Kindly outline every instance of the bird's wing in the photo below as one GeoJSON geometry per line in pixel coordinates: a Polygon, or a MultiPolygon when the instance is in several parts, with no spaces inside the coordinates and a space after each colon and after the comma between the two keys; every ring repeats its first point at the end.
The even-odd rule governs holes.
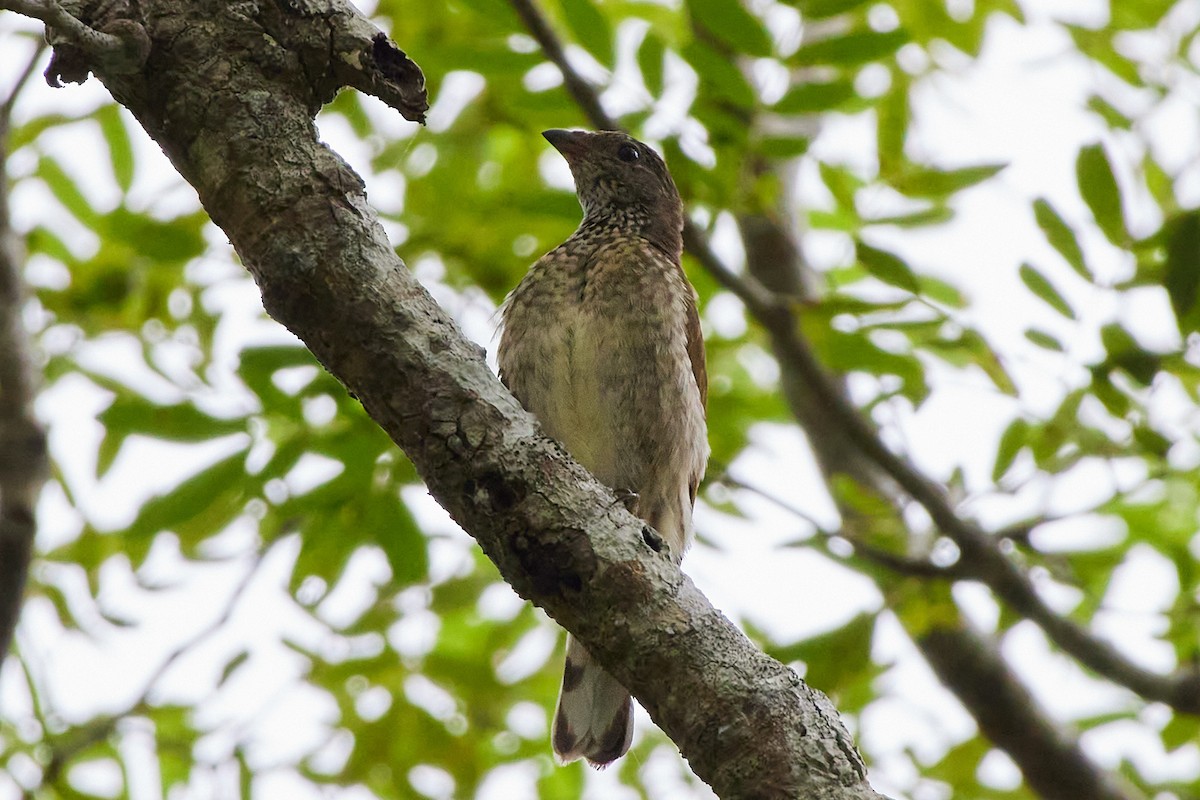
{"type": "MultiPolygon", "coordinates": [[[[687,280],[680,264],[678,266],[686,287],[685,316],[686,347],[699,394],[702,413],[707,416],[708,381],[705,350],[697,303],[698,299],[695,290],[687,280]]],[[[707,459],[707,447],[704,447],[705,457],[698,462],[697,467],[688,478],[689,499],[694,507],[700,484],[702,480],[707,459]]]]}
{"type": "Polygon", "coordinates": [[[697,298],[694,290],[688,283],[687,288],[686,310],[686,334],[687,350],[700,396],[702,407],[707,407],[708,382],[705,351],[697,305],[697,298]]]}

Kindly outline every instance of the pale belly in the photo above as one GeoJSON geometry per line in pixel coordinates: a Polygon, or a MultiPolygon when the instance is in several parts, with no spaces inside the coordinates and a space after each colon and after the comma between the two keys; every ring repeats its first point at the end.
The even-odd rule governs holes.
{"type": "Polygon", "coordinates": [[[548,335],[542,343],[542,351],[547,357],[543,378],[546,391],[538,397],[531,397],[531,409],[541,422],[547,434],[561,442],[574,458],[605,484],[615,488],[634,488],[630,484],[636,481],[634,464],[621,464],[624,438],[632,421],[622,419],[621,398],[626,378],[614,364],[621,331],[616,329],[613,321],[581,313],[568,323],[549,327],[559,330],[562,335],[548,335]]]}

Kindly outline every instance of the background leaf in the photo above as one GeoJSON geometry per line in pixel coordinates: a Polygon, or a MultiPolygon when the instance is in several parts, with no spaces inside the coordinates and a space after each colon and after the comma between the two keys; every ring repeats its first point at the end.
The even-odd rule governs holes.
{"type": "Polygon", "coordinates": [[[1106,237],[1114,244],[1121,246],[1127,242],[1129,237],[1124,220],[1120,191],[1113,173],[1112,165],[1102,145],[1091,145],[1081,149],[1076,162],[1076,171],[1080,193],[1106,237]]]}

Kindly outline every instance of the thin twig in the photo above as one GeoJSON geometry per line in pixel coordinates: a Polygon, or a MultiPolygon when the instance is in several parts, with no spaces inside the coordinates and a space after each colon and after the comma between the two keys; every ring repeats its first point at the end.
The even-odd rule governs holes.
{"type": "Polygon", "coordinates": [[[540,47],[553,64],[559,67],[564,79],[565,86],[594,127],[604,130],[620,130],[620,124],[604,110],[598,94],[584,78],[569,63],[562,43],[550,28],[547,20],[530,0],[510,0],[512,6],[540,47]]]}
{"type": "Polygon", "coordinates": [[[111,734],[122,720],[151,709],[151,697],[162,678],[178,660],[224,627],[236,609],[241,598],[262,565],[262,555],[255,554],[246,573],[229,597],[221,614],[211,623],[171,651],[148,678],[140,695],[123,710],[93,720],[68,742],[54,749],[43,773],[42,785],[52,784],[57,779],[73,757],[111,734]]]}
{"type": "Polygon", "coordinates": [[[54,0],[0,0],[0,9],[7,9],[38,20],[68,36],[73,42],[90,54],[102,54],[122,51],[125,45],[120,38],[114,35],[95,30],[73,16],[54,0]]]}
{"type": "Polygon", "coordinates": [[[785,512],[800,519],[812,528],[819,535],[829,538],[841,536],[838,532],[824,527],[816,518],[793,503],[773,493],[732,476],[727,472],[708,478],[710,482],[722,484],[730,488],[746,491],[761,497],[785,512]]]}
{"type": "Polygon", "coordinates": [[[103,4],[94,11],[100,16],[90,19],[91,25],[74,16],[55,0],[0,0],[0,9],[8,9],[42,21],[46,27],[46,37],[55,50],[45,74],[47,83],[55,88],[63,86],[63,81],[81,83],[93,72],[99,69],[110,75],[130,74],[143,68],[152,46],[150,36],[139,20],[130,16],[131,10],[120,4],[103,4]]]}
{"type": "Polygon", "coordinates": [[[45,41],[41,40],[37,44],[24,69],[22,70],[7,96],[0,105],[0,142],[6,137],[10,128],[12,112],[19,95],[34,73],[47,45],[45,41]]]}
{"type": "MultiPolygon", "coordinates": [[[[802,520],[812,528],[815,535],[827,543],[838,538],[850,546],[855,557],[876,566],[880,566],[898,574],[913,577],[952,579],[962,577],[962,570],[955,565],[941,566],[924,559],[903,556],[866,544],[853,534],[844,531],[827,529],[812,516],[788,501],[772,493],[725,474],[714,480],[728,487],[752,493],[802,520]]],[[[846,560],[844,556],[830,553],[834,557],[846,560]]]]}

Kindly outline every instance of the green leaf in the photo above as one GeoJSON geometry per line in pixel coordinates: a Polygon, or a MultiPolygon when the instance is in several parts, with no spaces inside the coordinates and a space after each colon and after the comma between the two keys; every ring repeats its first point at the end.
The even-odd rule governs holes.
{"type": "Polygon", "coordinates": [[[157,405],[140,395],[122,393],[117,396],[109,407],[98,415],[97,420],[105,427],[97,462],[97,477],[102,477],[111,465],[126,437],[135,434],[169,441],[186,442],[209,441],[229,434],[247,432],[247,421],[243,418],[221,419],[208,415],[190,403],[171,405],[157,405]]]}
{"type": "Polygon", "coordinates": [[[1132,432],[1134,440],[1141,450],[1160,459],[1165,459],[1174,442],[1157,431],[1145,425],[1136,425],[1132,432]]]}
{"type": "MultiPolygon", "coordinates": [[[[73,609],[62,588],[49,583],[31,582],[29,590],[30,596],[37,596],[49,601],[61,625],[68,630],[77,630],[80,626],[73,609]]],[[[81,536],[64,548],[71,551],[63,560],[72,562],[87,571],[93,571],[104,558],[85,561],[74,556],[85,548],[76,546],[86,537],[101,538],[92,531],[85,531],[81,536]]],[[[56,550],[41,556],[49,561],[58,561],[56,550]]]]}
{"type": "Polygon", "coordinates": [[[644,83],[652,95],[657,96],[663,92],[663,80],[665,49],[665,45],[662,39],[652,31],[648,31],[637,52],[637,59],[644,83]]]}
{"type": "Polygon", "coordinates": [[[134,172],[134,154],[128,131],[121,116],[120,107],[116,103],[103,106],[97,110],[95,117],[99,124],[104,138],[108,145],[114,178],[123,192],[128,192],[132,183],[134,172]]]}
{"type": "Polygon", "coordinates": [[[1065,352],[1065,348],[1058,338],[1044,331],[1033,328],[1025,330],[1024,335],[1026,339],[1035,345],[1044,349],[1060,353],[1065,352]]]}
{"type": "Polygon", "coordinates": [[[150,499],[143,505],[134,521],[125,531],[126,540],[147,539],[164,530],[173,530],[185,541],[198,536],[208,536],[220,530],[241,512],[247,499],[245,491],[245,449],[241,450],[205,468],[166,493],[150,499]]]}
{"type": "Polygon", "coordinates": [[[1076,161],[1076,174],[1080,193],[1102,231],[1111,242],[1119,247],[1127,246],[1130,237],[1125,224],[1120,193],[1110,161],[1102,145],[1096,144],[1081,148],[1076,161]]]}
{"type": "Polygon", "coordinates": [[[1124,370],[1132,378],[1144,385],[1149,385],[1160,368],[1162,359],[1156,354],[1148,352],[1140,346],[1129,331],[1117,323],[1111,323],[1101,327],[1101,341],[1107,353],[1106,365],[1124,370]]]}
{"type": "Polygon", "coordinates": [[[809,138],[801,136],[794,137],[766,137],[755,144],[755,149],[762,155],[769,158],[778,158],[785,159],[797,157],[807,152],[811,143],[809,138]]]}
{"type": "Polygon", "coordinates": [[[862,227],[862,222],[857,215],[842,209],[832,212],[817,210],[810,210],[807,214],[808,226],[815,230],[833,230],[851,233],[857,232],[862,227]]]}
{"type": "Polygon", "coordinates": [[[854,212],[856,208],[856,197],[858,190],[862,189],[865,184],[849,167],[832,164],[821,160],[818,164],[819,172],[823,182],[829,190],[840,208],[847,211],[854,212]]]}
{"type": "Polygon", "coordinates": [[[239,355],[238,375],[254,393],[266,403],[286,399],[287,395],[275,386],[272,379],[276,372],[282,369],[299,366],[318,365],[311,352],[301,346],[279,345],[245,348],[239,355]]]}
{"type": "Polygon", "coordinates": [[[36,173],[46,184],[56,199],[85,226],[94,229],[99,225],[100,216],[72,178],[52,156],[43,156],[38,162],[36,173]]]}
{"type": "Polygon", "coordinates": [[[1020,266],[1019,273],[1022,281],[1030,291],[1068,319],[1076,320],[1077,316],[1072,307],[1043,274],[1030,264],[1026,262],[1020,266]]]}
{"type": "Polygon", "coordinates": [[[1179,713],[1175,713],[1161,732],[1163,744],[1168,754],[1184,746],[1193,744],[1200,736],[1200,720],[1193,716],[1179,713]]]}
{"type": "Polygon", "coordinates": [[[1065,25],[1077,48],[1085,55],[1108,69],[1116,76],[1133,86],[1140,87],[1144,85],[1138,66],[1135,62],[1116,51],[1110,29],[1104,28],[1094,30],[1074,25],[1065,25]]]}
{"type": "Polygon", "coordinates": [[[1087,108],[1100,116],[1109,128],[1123,130],[1131,130],[1134,122],[1126,115],[1098,94],[1093,94],[1088,98],[1087,108]]]}
{"type": "Polygon", "coordinates": [[[868,0],[783,0],[789,5],[796,7],[801,13],[805,20],[816,20],[832,17],[858,8],[867,4],[868,0]]]}
{"type": "Polygon", "coordinates": [[[1006,168],[1007,164],[991,164],[945,170],[930,168],[914,168],[905,170],[889,179],[890,185],[907,196],[942,198],[987,180],[1006,168]]]}
{"type": "Polygon", "coordinates": [[[570,769],[553,768],[541,770],[537,782],[537,797],[544,798],[563,798],[584,797],[586,772],[581,769],[570,769]]]}
{"type": "Polygon", "coordinates": [[[992,472],[992,480],[998,484],[1011,468],[1018,454],[1028,444],[1029,430],[1029,424],[1023,419],[1019,417],[1013,420],[1005,430],[1000,439],[992,472]]]}
{"type": "Polygon", "coordinates": [[[72,265],[77,261],[68,246],[57,233],[42,225],[38,225],[30,230],[25,239],[26,250],[31,254],[43,254],[65,265],[72,265]]]}
{"type": "Polygon", "coordinates": [[[921,295],[931,300],[953,308],[966,308],[967,301],[962,292],[956,287],[949,283],[938,278],[926,275],[918,276],[921,295]]]}
{"type": "Polygon", "coordinates": [[[683,48],[681,54],[704,79],[701,84],[701,91],[710,93],[714,97],[724,99],[744,108],[752,108],[755,103],[755,94],[735,63],[709,46],[694,39],[683,48]]]}
{"type": "Polygon", "coordinates": [[[206,247],[203,230],[208,218],[202,211],[165,221],[157,220],[147,214],[135,213],[123,208],[118,208],[103,218],[101,231],[109,241],[125,243],[135,250],[138,254],[157,261],[172,263],[184,262],[201,255],[206,247]]]}
{"type": "Polygon", "coordinates": [[[1111,4],[1112,26],[1120,30],[1135,30],[1155,28],[1172,7],[1170,3],[1153,0],[1120,0],[1111,4]]]}
{"type": "Polygon", "coordinates": [[[870,274],[881,281],[916,294],[920,291],[919,281],[910,266],[900,257],[888,252],[871,246],[858,239],[855,244],[857,259],[870,274]]]}
{"type": "Polygon", "coordinates": [[[1011,396],[1017,396],[1017,388],[1000,359],[981,334],[974,330],[968,328],[953,338],[930,338],[920,343],[925,349],[953,365],[960,367],[974,366],[982,370],[1000,391],[1011,396]]]}
{"type": "Polygon", "coordinates": [[[1141,349],[1136,340],[1129,331],[1117,323],[1110,323],[1103,326],[1101,330],[1101,340],[1110,359],[1119,360],[1130,353],[1139,351],[1141,349]]]}
{"type": "Polygon", "coordinates": [[[397,498],[375,494],[371,498],[362,523],[384,552],[393,573],[392,580],[396,586],[407,586],[426,579],[428,568],[427,542],[420,528],[406,506],[397,498]]]}
{"type": "Polygon", "coordinates": [[[834,110],[858,98],[853,81],[848,78],[826,82],[807,82],[792,87],[773,107],[774,111],[781,114],[809,114],[834,110]]]}
{"type": "Polygon", "coordinates": [[[339,509],[327,506],[317,507],[301,519],[300,542],[301,546],[289,580],[289,590],[294,594],[306,578],[313,576],[323,579],[327,586],[333,586],[341,577],[350,558],[363,542],[357,524],[360,520],[360,508],[350,506],[347,500],[347,505],[339,509]],[[333,531],[342,535],[330,535],[333,531]]]}
{"type": "Polygon", "coordinates": [[[1094,282],[1094,276],[1086,264],[1075,233],[1053,206],[1045,198],[1038,198],[1033,205],[1036,221],[1051,246],[1061,255],[1077,274],[1090,282],[1094,282]]]}
{"type": "Polygon", "coordinates": [[[886,32],[861,30],[803,45],[787,61],[794,66],[812,66],[826,64],[846,67],[859,65],[888,58],[902,46],[910,41],[910,35],[903,28],[886,32]]]}
{"type": "Polygon", "coordinates": [[[87,115],[67,115],[55,113],[40,115],[23,124],[15,126],[11,131],[7,145],[10,153],[14,153],[21,148],[36,140],[43,132],[59,126],[68,125],[87,119],[87,115]]]}
{"type": "Polygon", "coordinates": [[[739,0],[688,0],[688,7],[695,22],[700,24],[710,33],[737,53],[758,57],[766,57],[772,55],[772,42],[761,21],[744,7],[739,0]]]}
{"type": "Polygon", "coordinates": [[[1147,187],[1154,199],[1166,214],[1170,214],[1178,210],[1179,206],[1178,198],[1175,192],[1175,180],[1159,163],[1153,156],[1152,150],[1148,148],[1143,158],[1142,163],[1143,176],[1147,187]]]}
{"type": "Polygon", "coordinates": [[[612,34],[609,22],[590,0],[559,0],[567,23],[577,41],[603,65],[611,65],[614,55],[612,34]]]}
{"type": "Polygon", "coordinates": [[[840,372],[859,371],[873,375],[894,375],[900,379],[903,385],[902,394],[917,406],[927,398],[929,389],[924,370],[920,360],[911,354],[904,353],[898,354],[882,348],[873,342],[865,332],[848,333],[833,330],[818,334],[809,322],[804,328],[818,347],[818,352],[831,368],[840,372]]]}
{"type": "Polygon", "coordinates": [[[1165,223],[1163,228],[1166,240],[1166,260],[1163,275],[1163,283],[1175,313],[1179,330],[1183,336],[1200,329],[1200,210],[1179,214],[1165,223]]]}
{"type": "Polygon", "coordinates": [[[1109,375],[1109,370],[1103,364],[1090,369],[1091,379],[1090,389],[1092,393],[1105,407],[1110,414],[1119,419],[1123,418],[1130,412],[1131,404],[1129,397],[1114,385],[1109,375]]]}
{"type": "Polygon", "coordinates": [[[250,654],[248,650],[243,649],[225,664],[217,681],[217,687],[223,686],[237,669],[249,660],[250,654]]]}
{"type": "Polygon", "coordinates": [[[240,745],[234,750],[234,755],[238,768],[239,796],[242,798],[249,798],[253,797],[253,790],[255,773],[249,764],[245,750],[240,745]]]}
{"type": "Polygon", "coordinates": [[[891,225],[904,228],[912,228],[943,224],[953,219],[954,214],[952,209],[943,205],[936,205],[919,211],[903,214],[866,219],[862,221],[864,225],[891,225]]]}
{"type": "Polygon", "coordinates": [[[821,691],[834,694],[859,672],[871,666],[870,652],[875,626],[875,614],[865,613],[853,618],[841,627],[796,643],[780,646],[768,646],[765,652],[784,663],[803,661],[806,665],[805,682],[821,691]]]}
{"type": "MultiPolygon", "coordinates": [[[[976,777],[980,765],[989,748],[989,742],[982,736],[968,739],[949,748],[937,762],[928,766],[925,771],[930,777],[956,789],[968,786],[978,787],[979,783],[976,777]]],[[[971,792],[971,797],[980,797],[977,790],[971,792]]]]}
{"type": "Polygon", "coordinates": [[[907,160],[904,151],[911,120],[911,108],[909,102],[909,93],[911,81],[908,75],[901,70],[893,69],[891,73],[892,85],[890,89],[876,104],[876,154],[879,164],[879,175],[886,180],[904,172],[907,167],[907,160]]]}

